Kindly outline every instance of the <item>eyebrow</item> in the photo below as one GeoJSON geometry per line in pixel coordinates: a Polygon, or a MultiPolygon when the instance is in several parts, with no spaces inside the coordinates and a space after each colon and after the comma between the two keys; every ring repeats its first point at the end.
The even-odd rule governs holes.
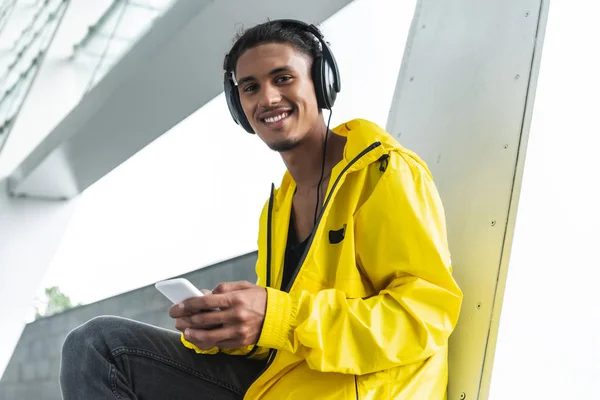
{"type": "MultiPolygon", "coordinates": [[[[269,75],[272,76],[278,74],[282,72],[286,72],[295,71],[293,70],[295,69],[288,65],[276,68],[269,72],[269,75]]],[[[238,82],[238,86],[241,86],[246,83],[252,81],[256,81],[257,79],[253,76],[242,77],[238,82]]]]}

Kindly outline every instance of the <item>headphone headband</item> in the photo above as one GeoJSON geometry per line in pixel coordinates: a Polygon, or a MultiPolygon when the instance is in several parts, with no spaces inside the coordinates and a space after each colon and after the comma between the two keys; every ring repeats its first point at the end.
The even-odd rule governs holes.
{"type": "Polygon", "coordinates": [[[282,19],[271,21],[273,22],[277,22],[285,24],[295,25],[300,27],[312,34],[318,39],[321,44],[323,56],[329,64],[333,70],[334,76],[334,83],[336,92],[340,92],[341,88],[340,75],[336,60],[330,48],[328,43],[326,42],[323,34],[318,27],[313,24],[309,24],[299,20],[291,19],[282,19]]]}

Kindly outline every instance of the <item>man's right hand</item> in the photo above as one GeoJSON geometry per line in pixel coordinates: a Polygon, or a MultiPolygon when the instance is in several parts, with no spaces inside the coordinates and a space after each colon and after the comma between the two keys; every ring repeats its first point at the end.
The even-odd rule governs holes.
{"type": "MultiPolygon", "coordinates": [[[[179,304],[174,304],[169,311],[169,315],[176,320],[175,326],[179,331],[184,332],[186,328],[199,329],[203,329],[207,330],[215,328],[219,326],[210,325],[202,324],[202,314],[212,312],[212,310],[209,310],[197,312],[190,312],[182,308],[181,308],[179,304]]],[[[204,289],[200,291],[206,296],[212,295],[212,291],[204,289]]]]}
{"type": "Polygon", "coordinates": [[[231,349],[248,346],[257,342],[259,338],[266,312],[267,290],[249,281],[222,283],[216,287],[212,294],[187,300],[171,308],[171,316],[178,319],[176,325],[177,329],[183,332],[186,340],[192,343],[202,350],[206,350],[215,347],[231,349]]]}

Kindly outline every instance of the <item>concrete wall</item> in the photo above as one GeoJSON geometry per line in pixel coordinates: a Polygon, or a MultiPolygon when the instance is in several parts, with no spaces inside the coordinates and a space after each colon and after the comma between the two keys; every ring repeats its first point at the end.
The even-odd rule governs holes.
{"type": "MultiPolygon", "coordinates": [[[[38,320],[26,326],[10,361],[0,381],[0,400],[61,400],[58,378],[59,377],[60,353],[64,338],[74,328],[96,316],[103,315],[116,315],[134,319],[170,329],[174,329],[174,321],[168,316],[169,301],[151,285],[91,304],[73,309],[54,316],[38,320]]],[[[255,281],[255,271],[256,253],[251,253],[183,275],[198,287],[211,289],[222,281],[242,280],[255,281]]]]}

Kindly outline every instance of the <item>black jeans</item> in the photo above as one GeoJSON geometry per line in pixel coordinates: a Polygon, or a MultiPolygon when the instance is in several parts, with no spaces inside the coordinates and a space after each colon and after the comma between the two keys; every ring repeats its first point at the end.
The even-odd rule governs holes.
{"type": "Polygon", "coordinates": [[[241,399],[248,388],[265,366],[263,361],[251,360],[236,356],[218,355],[200,355],[182,345],[179,333],[123,318],[103,316],[91,320],[69,333],[63,346],[60,377],[63,400],[104,400],[108,399],[139,400],[162,400],[241,399]]]}

